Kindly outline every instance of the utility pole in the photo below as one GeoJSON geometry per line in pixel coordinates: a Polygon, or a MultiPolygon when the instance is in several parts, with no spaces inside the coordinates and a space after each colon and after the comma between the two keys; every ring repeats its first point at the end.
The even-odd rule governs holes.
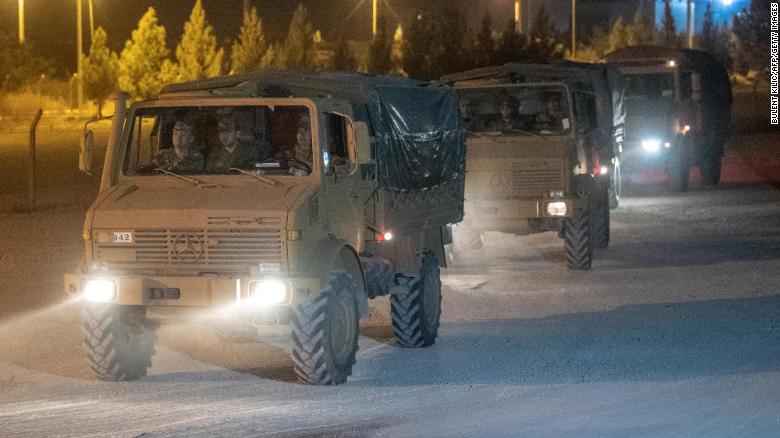
{"type": "Polygon", "coordinates": [[[372,3],[372,36],[376,36],[377,30],[377,14],[378,8],[377,1],[379,0],[373,0],[372,3]]]}
{"type": "Polygon", "coordinates": [[[518,33],[522,33],[522,0],[515,0],[514,8],[514,12],[515,30],[518,33]]]}
{"type": "Polygon", "coordinates": [[[687,20],[686,24],[687,36],[687,47],[692,50],[693,47],[693,19],[692,14],[693,4],[693,0],[687,0],[687,20]]]}
{"type": "Polygon", "coordinates": [[[90,21],[90,43],[92,44],[94,41],[94,30],[95,32],[94,23],[93,2],[93,0],[88,0],[89,17],[90,21]]]}
{"type": "Polygon", "coordinates": [[[24,4],[24,0],[19,0],[18,3],[19,35],[19,43],[24,45],[25,41],[25,35],[24,4]]]}
{"type": "Polygon", "coordinates": [[[571,49],[572,59],[576,59],[576,49],[577,51],[576,44],[576,0],[572,0],[572,9],[571,28],[572,26],[571,35],[571,49]]]}
{"type": "Polygon", "coordinates": [[[83,82],[83,43],[82,0],[76,0],[77,8],[77,83],[77,105],[79,110],[82,108],[84,95],[83,82]]]}

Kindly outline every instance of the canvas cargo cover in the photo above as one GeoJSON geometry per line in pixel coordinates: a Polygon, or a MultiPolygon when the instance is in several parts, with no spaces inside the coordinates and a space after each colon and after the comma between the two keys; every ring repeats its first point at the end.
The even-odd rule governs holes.
{"type": "Polygon", "coordinates": [[[354,119],[368,124],[375,141],[375,152],[380,187],[390,190],[403,191],[423,190],[451,181],[463,179],[465,170],[465,135],[461,126],[456,93],[449,87],[397,77],[376,76],[353,73],[321,72],[269,71],[230,76],[169,86],[164,89],[161,98],[204,92],[214,96],[259,96],[320,98],[329,97],[347,100],[352,104],[354,119]]]}

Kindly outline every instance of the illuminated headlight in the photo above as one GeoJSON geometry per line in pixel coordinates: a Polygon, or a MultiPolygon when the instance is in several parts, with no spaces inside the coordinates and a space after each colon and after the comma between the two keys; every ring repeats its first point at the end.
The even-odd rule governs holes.
{"type": "Polygon", "coordinates": [[[551,202],[547,204],[547,214],[550,216],[565,216],[567,212],[567,206],[565,202],[551,202]]]}
{"type": "Polygon", "coordinates": [[[606,166],[601,166],[599,170],[601,175],[605,175],[609,172],[609,168],[606,166]]]}
{"type": "Polygon", "coordinates": [[[266,307],[290,302],[290,287],[288,282],[277,280],[262,280],[249,283],[249,303],[261,307],[266,307]]]}
{"type": "Polygon", "coordinates": [[[650,153],[655,153],[659,151],[661,147],[661,141],[657,139],[646,139],[641,142],[643,149],[650,153]]]}
{"type": "Polygon", "coordinates": [[[88,301],[97,302],[110,302],[116,300],[116,286],[113,280],[107,279],[92,279],[87,281],[83,284],[82,291],[82,297],[88,301]]]}

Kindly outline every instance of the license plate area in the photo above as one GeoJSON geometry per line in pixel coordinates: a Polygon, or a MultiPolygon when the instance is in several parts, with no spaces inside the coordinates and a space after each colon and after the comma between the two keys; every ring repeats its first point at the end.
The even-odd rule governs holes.
{"type": "Polygon", "coordinates": [[[181,293],[180,289],[176,288],[150,288],[148,292],[150,300],[177,300],[181,298],[181,293]]]}

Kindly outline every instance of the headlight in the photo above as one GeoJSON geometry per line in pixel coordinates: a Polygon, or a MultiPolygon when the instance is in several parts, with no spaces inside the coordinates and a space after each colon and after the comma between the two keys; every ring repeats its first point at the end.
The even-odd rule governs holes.
{"type": "Polygon", "coordinates": [[[263,280],[259,281],[254,281],[249,284],[249,296],[248,301],[252,304],[261,307],[266,307],[289,302],[291,296],[289,283],[281,280],[263,280]]]}
{"type": "Polygon", "coordinates": [[[94,302],[110,302],[116,300],[116,286],[113,280],[107,279],[91,279],[84,282],[82,289],[82,295],[84,299],[94,302]]]}
{"type": "Polygon", "coordinates": [[[643,149],[650,153],[655,153],[659,151],[661,147],[662,142],[658,139],[646,139],[641,142],[643,149]]]}
{"type": "Polygon", "coordinates": [[[546,209],[549,216],[565,216],[567,212],[567,207],[566,202],[549,202],[546,209]]]}

